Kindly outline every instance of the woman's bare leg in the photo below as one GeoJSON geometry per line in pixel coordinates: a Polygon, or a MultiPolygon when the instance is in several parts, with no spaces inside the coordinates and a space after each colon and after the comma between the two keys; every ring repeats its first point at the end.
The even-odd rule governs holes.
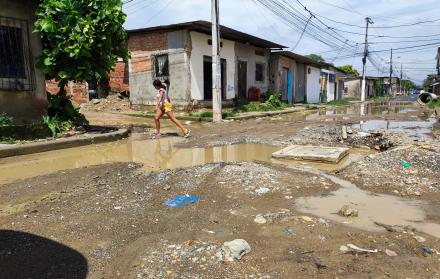
{"type": "Polygon", "coordinates": [[[160,108],[158,109],[157,109],[154,117],[155,121],[156,129],[156,135],[159,135],[160,133],[160,119],[163,115],[164,113],[160,108]]]}
{"type": "Polygon", "coordinates": [[[183,134],[186,134],[188,131],[183,125],[174,115],[172,112],[166,112],[167,115],[172,122],[182,130],[183,134]]]}

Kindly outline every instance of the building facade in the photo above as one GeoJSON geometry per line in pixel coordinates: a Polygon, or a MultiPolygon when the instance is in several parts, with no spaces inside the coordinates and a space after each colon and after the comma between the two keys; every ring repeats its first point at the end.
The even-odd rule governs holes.
{"type": "MultiPolygon", "coordinates": [[[[211,23],[206,21],[198,21],[185,23],[134,30],[129,30],[128,47],[131,53],[131,58],[128,65],[129,77],[130,101],[135,108],[155,104],[157,93],[152,84],[153,80],[157,79],[170,81],[169,93],[174,103],[181,106],[210,106],[212,98],[212,59],[211,23]]],[[[232,104],[233,100],[242,101],[255,100],[269,88],[269,68],[270,48],[283,48],[283,46],[222,26],[220,46],[221,66],[222,100],[226,103],[232,104]]]]}
{"type": "Polygon", "coordinates": [[[35,12],[39,1],[21,0],[0,0],[0,55],[1,59],[0,68],[0,113],[6,113],[14,118],[15,122],[27,122],[40,120],[43,115],[47,112],[47,102],[44,73],[35,67],[37,58],[41,55],[42,49],[41,39],[39,33],[33,33],[33,26],[35,19],[35,12]]]}

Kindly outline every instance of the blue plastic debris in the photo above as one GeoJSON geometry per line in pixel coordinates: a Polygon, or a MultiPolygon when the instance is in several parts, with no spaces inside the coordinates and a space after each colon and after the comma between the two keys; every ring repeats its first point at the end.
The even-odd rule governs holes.
{"type": "Polygon", "coordinates": [[[172,208],[178,208],[196,203],[197,202],[200,200],[200,197],[196,195],[185,195],[181,196],[176,196],[165,202],[165,206],[166,205],[172,208]]]}
{"type": "Polygon", "coordinates": [[[294,234],[293,229],[289,228],[288,229],[287,227],[286,232],[288,236],[293,236],[294,234]]]}

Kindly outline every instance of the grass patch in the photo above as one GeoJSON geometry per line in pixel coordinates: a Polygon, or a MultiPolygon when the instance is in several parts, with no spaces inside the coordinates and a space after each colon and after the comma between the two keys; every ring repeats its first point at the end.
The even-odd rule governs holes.
{"type": "Polygon", "coordinates": [[[333,100],[329,102],[327,102],[327,105],[336,106],[344,106],[349,104],[350,102],[349,100],[345,99],[341,99],[339,100],[333,100]]]}
{"type": "Polygon", "coordinates": [[[439,107],[440,107],[440,98],[438,98],[430,102],[427,106],[432,109],[439,107]]]}
{"type": "Polygon", "coordinates": [[[306,110],[313,110],[318,109],[318,106],[314,105],[306,104],[305,107],[306,110]]]}
{"type": "Polygon", "coordinates": [[[15,143],[16,139],[12,137],[7,136],[4,136],[0,137],[0,143],[12,144],[15,143]]]}

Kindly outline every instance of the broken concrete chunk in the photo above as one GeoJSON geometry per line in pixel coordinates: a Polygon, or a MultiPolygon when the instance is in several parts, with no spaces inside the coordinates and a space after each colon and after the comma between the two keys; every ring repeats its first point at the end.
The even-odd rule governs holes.
{"type": "Polygon", "coordinates": [[[264,217],[263,215],[259,214],[259,216],[258,214],[254,220],[255,223],[262,224],[266,224],[267,222],[267,221],[264,217]]]}
{"type": "Polygon", "coordinates": [[[355,209],[349,205],[345,205],[339,210],[338,214],[344,217],[357,217],[359,216],[358,211],[359,210],[355,209]]]}
{"type": "Polygon", "coordinates": [[[413,238],[420,243],[422,243],[426,241],[427,240],[423,237],[419,236],[414,236],[413,238]]]}
{"type": "Polygon", "coordinates": [[[246,254],[247,254],[252,251],[250,246],[245,240],[241,239],[237,239],[232,241],[224,243],[221,249],[221,255],[222,260],[228,261],[232,261],[239,260],[246,254]]]}

